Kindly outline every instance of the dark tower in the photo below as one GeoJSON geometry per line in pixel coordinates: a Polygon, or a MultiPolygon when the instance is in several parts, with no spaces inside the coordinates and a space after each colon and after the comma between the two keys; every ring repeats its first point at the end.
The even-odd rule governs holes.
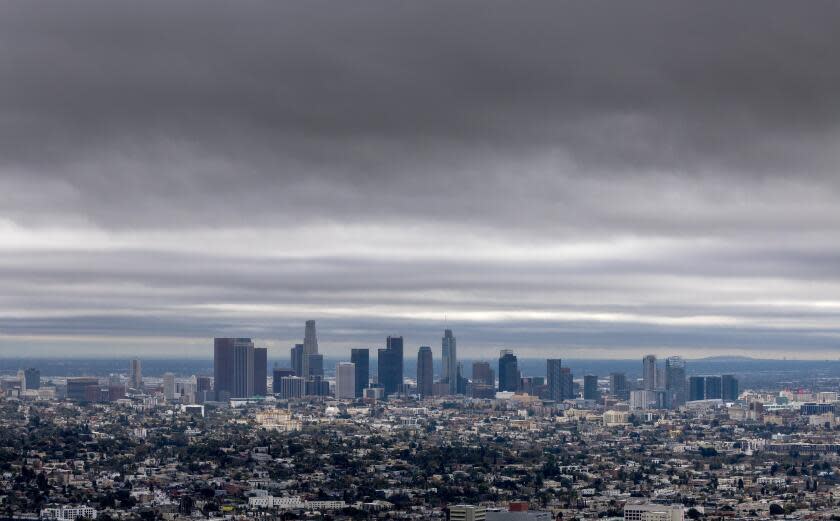
{"type": "Polygon", "coordinates": [[[267,396],[267,348],[254,348],[254,394],[258,396],[267,396]]]}
{"type": "Polygon", "coordinates": [[[548,389],[548,396],[550,400],[558,401],[562,401],[564,397],[562,383],[562,378],[561,359],[546,359],[546,381],[548,389]]]}
{"type": "Polygon", "coordinates": [[[254,346],[250,338],[214,338],[214,376],[217,399],[221,400],[254,396],[254,346]]]}
{"type": "Polygon", "coordinates": [[[499,367],[498,373],[499,381],[499,391],[515,391],[519,390],[520,378],[518,367],[518,360],[511,350],[501,350],[498,363],[499,367]]]}
{"type": "Polygon", "coordinates": [[[433,395],[433,355],[430,346],[421,346],[418,351],[417,368],[417,385],[419,394],[423,397],[427,397],[433,395]]]}
{"type": "Polygon", "coordinates": [[[351,362],[355,364],[355,396],[360,399],[363,395],[363,390],[367,387],[370,378],[369,361],[369,349],[363,348],[356,348],[351,350],[351,362]]]}
{"type": "Polygon", "coordinates": [[[398,392],[403,382],[403,337],[389,337],[386,339],[386,349],[378,349],[378,378],[379,384],[383,387],[385,395],[394,394],[398,392]]]}

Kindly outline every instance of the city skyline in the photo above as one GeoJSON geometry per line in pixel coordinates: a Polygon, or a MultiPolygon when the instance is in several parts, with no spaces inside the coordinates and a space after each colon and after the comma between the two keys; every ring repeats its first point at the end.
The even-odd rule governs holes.
{"type": "Polygon", "coordinates": [[[0,1],[0,477],[0,521],[214,521],[312,519],[336,521],[840,521],[840,67],[840,1],[540,0],[306,1],[142,0],[0,1]]]}

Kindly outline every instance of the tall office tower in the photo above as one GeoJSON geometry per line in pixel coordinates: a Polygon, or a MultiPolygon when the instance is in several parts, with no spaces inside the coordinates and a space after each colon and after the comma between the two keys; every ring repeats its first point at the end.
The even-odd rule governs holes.
{"type": "Polygon", "coordinates": [[[449,394],[454,395],[458,394],[458,385],[459,383],[457,358],[456,339],[453,335],[452,330],[446,328],[442,341],[442,351],[443,355],[442,362],[445,367],[444,374],[449,386],[449,394]]]}
{"type": "Polygon", "coordinates": [[[722,380],[720,376],[707,376],[705,379],[705,399],[722,399],[722,380]]]}
{"type": "Polygon", "coordinates": [[[421,346],[418,351],[417,368],[417,384],[418,392],[422,398],[428,397],[433,395],[434,384],[433,377],[433,354],[430,346],[421,346]]]}
{"type": "Polygon", "coordinates": [[[303,353],[304,349],[303,344],[295,344],[290,353],[290,359],[291,367],[297,376],[304,377],[303,368],[303,353]]]}
{"type": "Polygon", "coordinates": [[[562,375],[561,359],[546,359],[546,379],[548,390],[548,399],[553,400],[558,402],[563,400],[562,382],[561,381],[562,375]]]}
{"type": "Polygon", "coordinates": [[[268,392],[267,387],[267,348],[254,348],[254,394],[258,396],[267,396],[268,392]]]}
{"type": "Polygon", "coordinates": [[[462,395],[466,395],[467,390],[467,386],[468,380],[464,376],[463,365],[460,361],[457,365],[457,386],[456,393],[462,395]]]}
{"type": "Polygon", "coordinates": [[[657,366],[656,370],[655,387],[656,390],[664,390],[666,385],[666,371],[664,367],[657,366]]]}
{"type": "Polygon", "coordinates": [[[518,367],[518,361],[512,350],[500,350],[500,355],[498,363],[499,391],[518,391],[520,383],[520,375],[518,367]]]}
{"type": "Polygon", "coordinates": [[[383,387],[385,396],[398,392],[403,383],[403,337],[391,337],[389,336],[386,341],[386,349],[378,349],[378,383],[383,387]]]}
{"type": "Polygon", "coordinates": [[[473,362],[472,371],[472,380],[474,384],[491,385],[495,385],[495,375],[489,363],[485,361],[480,361],[476,362],[473,362]]]}
{"type": "Polygon", "coordinates": [[[732,374],[727,374],[721,376],[722,388],[721,396],[724,401],[734,401],[738,399],[739,393],[739,386],[738,381],[732,374]]]}
{"type": "Polygon", "coordinates": [[[311,372],[308,365],[310,360],[309,355],[318,354],[318,345],[315,322],[314,320],[308,320],[305,324],[305,333],[303,347],[303,356],[302,377],[307,378],[310,376],[311,372]]]}
{"type": "Polygon", "coordinates": [[[609,391],[611,395],[617,398],[626,400],[629,395],[625,373],[621,372],[614,372],[609,374],[609,391]]]}
{"type": "Polygon", "coordinates": [[[274,367],[272,375],[272,389],[273,393],[277,394],[281,393],[281,381],[283,377],[290,376],[294,376],[295,374],[293,370],[289,368],[282,368],[274,367]]]}
{"type": "Polygon", "coordinates": [[[252,397],[254,393],[254,345],[250,338],[215,338],[214,343],[214,377],[217,400],[224,401],[230,398],[252,397]]]}
{"type": "Polygon", "coordinates": [[[355,378],[355,365],[351,362],[339,362],[336,367],[336,398],[341,399],[354,399],[356,391],[355,378]]]}
{"type": "Polygon", "coordinates": [[[584,375],[584,388],[583,395],[584,399],[589,400],[599,400],[597,379],[597,375],[590,375],[584,375]]]}
{"type": "Polygon", "coordinates": [[[701,376],[691,376],[688,381],[689,391],[688,401],[704,400],[706,396],[705,391],[705,378],[701,376]]]}
{"type": "Polygon", "coordinates": [[[562,367],[560,379],[561,385],[562,399],[573,399],[577,397],[577,392],[575,392],[575,386],[571,369],[567,367],[562,367]]]}
{"type": "Polygon", "coordinates": [[[142,372],[141,361],[138,359],[132,359],[130,365],[129,386],[134,389],[138,390],[142,390],[143,388],[142,372]]]}
{"type": "Polygon", "coordinates": [[[666,359],[665,366],[665,388],[667,392],[668,400],[672,408],[676,408],[685,404],[686,398],[686,365],[684,359],[678,356],[673,356],[666,359]]]}
{"type": "Polygon", "coordinates": [[[175,392],[176,388],[175,381],[175,376],[172,372],[168,372],[163,375],[163,382],[164,398],[168,401],[173,401],[175,397],[175,392]]]}
{"type": "Polygon", "coordinates": [[[445,382],[448,383],[449,379],[449,367],[447,362],[449,358],[449,345],[445,342],[442,343],[441,364],[441,382],[445,382]]]}
{"type": "Polygon", "coordinates": [[[656,359],[655,355],[650,354],[643,357],[643,390],[654,390],[656,387],[656,359]]]}
{"type": "Polygon", "coordinates": [[[351,362],[355,364],[355,397],[359,398],[363,397],[363,391],[368,385],[370,377],[369,362],[369,349],[365,348],[355,348],[351,350],[351,362]]]}
{"type": "Polygon", "coordinates": [[[322,379],[324,375],[323,360],[323,354],[310,354],[304,356],[308,360],[307,365],[309,371],[307,377],[309,378],[322,377],[322,379]]]}
{"type": "Polygon", "coordinates": [[[24,376],[26,389],[31,390],[35,390],[40,389],[40,371],[35,368],[27,368],[24,372],[24,376]]]}

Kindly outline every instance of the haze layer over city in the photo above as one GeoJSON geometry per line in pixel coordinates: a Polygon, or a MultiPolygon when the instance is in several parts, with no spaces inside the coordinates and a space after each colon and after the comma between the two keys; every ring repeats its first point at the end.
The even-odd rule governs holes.
{"type": "Polygon", "coordinates": [[[422,520],[456,521],[840,519],[840,67],[840,2],[539,0],[389,1],[8,0],[0,5],[0,519],[61,521],[422,520]]]}

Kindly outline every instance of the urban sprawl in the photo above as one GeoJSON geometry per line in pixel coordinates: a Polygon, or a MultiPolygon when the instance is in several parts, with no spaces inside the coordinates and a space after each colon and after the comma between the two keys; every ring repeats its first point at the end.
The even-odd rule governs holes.
{"type": "Polygon", "coordinates": [[[213,374],[143,376],[141,359],[130,360],[123,375],[69,377],[42,376],[36,366],[0,378],[0,516],[9,519],[105,520],[392,519],[471,521],[585,519],[640,521],[682,521],[686,519],[840,519],[840,440],[837,382],[804,388],[740,389],[736,375],[692,375],[683,358],[644,356],[639,379],[621,373],[573,375],[559,358],[545,360],[545,374],[523,375],[513,350],[501,350],[498,360],[473,361],[469,376],[459,360],[455,335],[448,328],[441,339],[440,374],[436,375],[432,347],[418,347],[416,376],[404,378],[404,338],[392,335],[376,353],[376,370],[371,374],[370,349],[352,349],[348,358],[326,373],[314,321],[306,322],[303,342],[292,347],[287,367],[268,367],[268,349],[256,347],[250,338],[215,338],[213,349],[213,374]]]}

